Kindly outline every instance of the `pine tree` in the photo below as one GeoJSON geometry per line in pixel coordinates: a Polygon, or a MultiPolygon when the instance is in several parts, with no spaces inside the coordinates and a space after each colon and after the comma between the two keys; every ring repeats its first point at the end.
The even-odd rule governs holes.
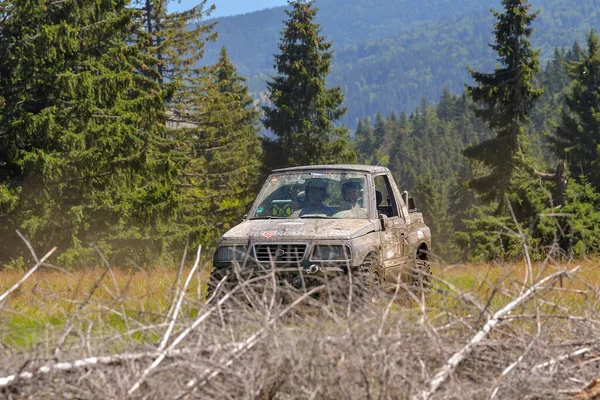
{"type": "Polygon", "coordinates": [[[15,0],[0,13],[9,15],[0,22],[0,138],[0,154],[3,164],[0,174],[0,212],[2,235],[1,259],[18,255],[20,246],[10,246],[15,228],[22,230],[34,244],[43,246],[56,245],[63,251],[70,248],[63,256],[69,262],[91,243],[117,239],[147,239],[153,235],[154,223],[170,219],[176,199],[168,150],[161,146],[159,139],[164,130],[164,92],[156,82],[158,61],[143,51],[147,38],[137,22],[138,12],[127,6],[127,2],[79,1],[60,2],[15,0]]]}
{"type": "Polygon", "coordinates": [[[260,169],[261,150],[258,132],[259,113],[244,83],[245,79],[239,76],[237,70],[228,57],[226,50],[222,48],[220,57],[211,74],[212,79],[210,85],[205,86],[205,97],[197,99],[203,108],[197,127],[186,128],[188,150],[192,156],[184,170],[184,182],[182,186],[188,200],[185,212],[185,223],[192,237],[204,243],[214,242],[227,229],[239,221],[256,194],[260,169]]]}
{"type": "Polygon", "coordinates": [[[345,114],[346,108],[342,107],[343,97],[341,87],[326,88],[326,77],[330,73],[333,54],[330,50],[331,45],[321,33],[321,27],[314,22],[317,11],[313,1],[290,1],[291,10],[286,10],[287,18],[279,45],[280,54],[275,55],[275,65],[278,75],[268,82],[269,96],[272,105],[263,107],[265,115],[262,123],[275,136],[264,140],[265,163],[268,169],[287,166],[323,163],[354,162],[357,156],[349,149],[348,131],[345,126],[337,127],[333,124],[345,114]]]}
{"type": "MultiPolygon", "coordinates": [[[[390,158],[388,167],[398,180],[401,175],[403,165],[406,165],[407,156],[406,152],[407,144],[411,130],[411,127],[406,113],[403,111],[400,116],[399,120],[397,123],[397,128],[395,129],[396,135],[393,139],[390,148],[389,158],[390,158]]],[[[406,182],[402,182],[402,185],[406,185],[406,182]]]]}
{"type": "Polygon", "coordinates": [[[553,145],[553,150],[558,157],[567,159],[571,173],[574,177],[580,179],[585,177],[596,190],[600,193],[600,74],[600,55],[599,40],[592,29],[589,35],[587,52],[580,61],[573,62],[569,69],[570,75],[574,80],[565,98],[566,107],[561,110],[561,121],[556,130],[556,134],[549,138],[553,145]]]}
{"type": "Polygon", "coordinates": [[[374,132],[374,140],[375,138],[374,148],[376,149],[383,145],[386,132],[386,124],[382,115],[378,112],[375,117],[374,132]]]}
{"type": "Polygon", "coordinates": [[[494,30],[496,41],[491,47],[498,53],[500,65],[493,73],[482,73],[470,70],[472,76],[478,85],[474,87],[469,86],[468,90],[474,101],[483,106],[475,110],[475,114],[485,122],[489,128],[497,133],[496,137],[466,149],[464,153],[467,157],[480,162],[488,169],[488,174],[470,181],[470,186],[482,195],[485,201],[498,201],[496,212],[500,215],[504,210],[505,202],[504,197],[509,187],[512,176],[519,164],[525,151],[522,141],[523,126],[528,123],[531,110],[536,99],[541,95],[542,91],[534,88],[532,82],[533,74],[539,71],[539,51],[532,50],[528,40],[533,30],[530,26],[537,14],[528,14],[530,6],[527,0],[502,0],[505,13],[492,12],[498,20],[494,30]]]}
{"type": "Polygon", "coordinates": [[[210,13],[213,9],[204,10],[205,0],[189,11],[166,14],[166,0],[144,0],[145,22],[146,29],[154,35],[152,52],[162,60],[162,78],[160,83],[168,94],[167,101],[169,109],[168,127],[165,139],[177,145],[173,154],[179,169],[179,191],[183,199],[179,223],[170,227],[174,234],[182,240],[187,236],[195,243],[211,244],[235,222],[239,221],[246,210],[255,193],[259,169],[260,143],[257,134],[258,112],[253,105],[244,82],[229,59],[224,48],[216,65],[197,67],[203,55],[206,43],[215,39],[214,23],[200,24],[194,22],[210,13]]]}
{"type": "Polygon", "coordinates": [[[355,135],[354,146],[359,162],[366,164],[370,164],[372,162],[375,148],[375,138],[373,129],[370,118],[366,117],[364,121],[359,119],[355,135]]]}

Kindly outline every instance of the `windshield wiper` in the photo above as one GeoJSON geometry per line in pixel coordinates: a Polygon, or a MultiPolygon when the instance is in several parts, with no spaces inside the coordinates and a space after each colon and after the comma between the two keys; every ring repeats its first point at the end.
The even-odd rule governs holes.
{"type": "Polygon", "coordinates": [[[255,217],[249,218],[253,220],[256,219],[286,219],[289,217],[272,216],[263,216],[261,217],[255,217]]]}
{"type": "Polygon", "coordinates": [[[307,214],[299,216],[299,218],[307,218],[324,219],[330,219],[331,217],[324,214],[307,214]]]}

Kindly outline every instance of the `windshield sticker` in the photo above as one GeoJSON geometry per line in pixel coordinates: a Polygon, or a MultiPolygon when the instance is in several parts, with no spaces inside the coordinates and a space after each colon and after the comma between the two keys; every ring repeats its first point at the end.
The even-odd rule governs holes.
{"type": "Polygon", "coordinates": [[[258,207],[256,212],[258,213],[262,213],[264,210],[264,208],[262,207],[258,207]]]}

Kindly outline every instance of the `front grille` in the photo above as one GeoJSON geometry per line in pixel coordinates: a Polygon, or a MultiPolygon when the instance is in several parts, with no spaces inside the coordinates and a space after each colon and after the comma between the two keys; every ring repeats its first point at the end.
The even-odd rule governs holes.
{"type": "Polygon", "coordinates": [[[272,262],[277,263],[292,263],[299,262],[303,259],[307,246],[306,244],[278,244],[275,243],[271,244],[258,244],[254,245],[254,252],[256,261],[268,263],[272,262]]]}

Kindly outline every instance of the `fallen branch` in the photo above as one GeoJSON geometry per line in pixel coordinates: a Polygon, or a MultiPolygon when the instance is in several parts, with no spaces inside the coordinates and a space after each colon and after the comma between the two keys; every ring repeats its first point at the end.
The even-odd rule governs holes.
{"type": "Polygon", "coordinates": [[[14,383],[18,380],[29,380],[39,375],[47,374],[53,371],[69,371],[96,365],[107,365],[119,363],[125,361],[136,360],[147,357],[154,357],[158,355],[155,353],[141,353],[139,354],[126,354],[86,358],[70,362],[61,362],[45,365],[39,368],[34,372],[24,371],[18,374],[0,378],[0,387],[5,387],[14,383]]]}
{"type": "Polygon", "coordinates": [[[555,358],[543,363],[538,364],[531,368],[532,371],[543,368],[555,366],[559,362],[591,352],[591,348],[585,347],[586,348],[579,349],[572,353],[555,358]]]}
{"type": "MultiPolygon", "coordinates": [[[[161,363],[169,352],[175,348],[186,336],[194,330],[216,310],[224,303],[235,293],[242,288],[252,283],[263,280],[264,280],[270,276],[266,275],[253,278],[244,282],[241,284],[236,286],[222,297],[218,302],[193,322],[191,326],[184,330],[171,344],[168,348],[163,350],[152,364],[144,370],[137,382],[128,390],[128,395],[133,394],[138,389],[145,379],[147,375],[161,363]]],[[[227,275],[219,282],[219,286],[227,279],[227,275]]],[[[215,292],[213,296],[217,293],[215,292]]]]}
{"type": "Polygon", "coordinates": [[[495,387],[490,395],[490,399],[494,399],[498,393],[500,389],[500,381],[505,377],[522,362],[522,361],[532,350],[534,345],[539,338],[541,334],[541,323],[540,318],[538,313],[537,320],[537,332],[533,339],[530,342],[523,353],[519,356],[517,360],[512,363],[506,368],[503,371],[498,379],[495,387]]]}
{"type": "Polygon", "coordinates": [[[9,295],[20,287],[39,267],[56,251],[57,247],[54,247],[36,263],[34,267],[29,270],[23,277],[8,290],[0,296],[0,305],[4,299],[9,295]]]}
{"type": "Polygon", "coordinates": [[[578,266],[568,271],[561,271],[548,276],[532,286],[520,296],[498,311],[493,316],[483,327],[470,341],[470,342],[453,355],[438,371],[431,380],[429,384],[429,389],[422,392],[421,397],[426,400],[437,391],[440,387],[454,371],[459,364],[466,359],[476,345],[489,335],[493,328],[499,324],[503,318],[511,312],[517,307],[528,300],[537,292],[544,289],[544,285],[553,280],[572,274],[578,270],[581,266],[578,266]]]}
{"type": "Polygon", "coordinates": [[[199,264],[202,246],[200,245],[198,248],[197,255],[195,263],[186,280],[183,287],[176,305],[172,316],[171,321],[163,338],[158,348],[158,352],[162,351],[166,347],[168,340],[176,322],[187,288],[199,264]]]}
{"type": "MultiPolygon", "coordinates": [[[[110,365],[119,364],[126,361],[133,361],[148,358],[155,358],[162,354],[158,352],[144,352],[142,353],[129,353],[106,356],[92,357],[66,362],[59,362],[49,363],[39,368],[35,371],[24,371],[17,374],[4,377],[0,377],[0,388],[9,386],[15,383],[19,380],[30,380],[40,375],[44,375],[56,371],[71,371],[98,365],[110,365]]],[[[191,349],[185,348],[183,349],[172,349],[164,353],[165,357],[175,357],[183,355],[192,354],[199,349],[191,349]]],[[[214,351],[218,346],[201,349],[203,353],[208,353],[214,351]]],[[[230,346],[238,346],[238,343],[231,343],[230,346]]]]}
{"type": "Polygon", "coordinates": [[[186,386],[190,387],[195,386],[194,390],[205,385],[212,379],[220,374],[225,369],[232,365],[235,360],[241,356],[247,351],[251,349],[261,338],[268,328],[303,301],[314,294],[325,289],[324,285],[320,285],[303,294],[274,317],[269,320],[265,326],[257,331],[243,342],[237,344],[236,348],[232,350],[228,361],[223,364],[219,362],[219,366],[212,371],[207,371],[199,384],[196,385],[194,381],[189,382],[186,386]]]}

